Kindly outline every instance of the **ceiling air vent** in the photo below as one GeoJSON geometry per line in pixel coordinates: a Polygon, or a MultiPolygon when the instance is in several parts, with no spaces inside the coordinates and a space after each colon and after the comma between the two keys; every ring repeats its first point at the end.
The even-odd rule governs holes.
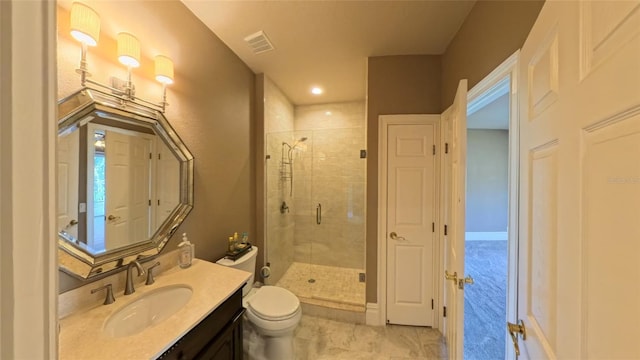
{"type": "Polygon", "coordinates": [[[248,45],[254,54],[258,54],[273,50],[275,49],[267,36],[263,31],[259,31],[255,33],[248,36],[243,39],[248,45]]]}

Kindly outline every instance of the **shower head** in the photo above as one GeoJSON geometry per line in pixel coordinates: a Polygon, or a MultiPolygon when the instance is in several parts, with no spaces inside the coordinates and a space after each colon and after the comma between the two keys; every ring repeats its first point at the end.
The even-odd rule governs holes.
{"type": "Polygon", "coordinates": [[[285,145],[291,150],[293,150],[298,144],[303,142],[307,140],[309,138],[305,137],[300,137],[302,138],[296,139],[293,143],[293,145],[290,145],[290,144],[286,142],[282,142],[282,145],[285,146],[285,145]]]}
{"type": "Polygon", "coordinates": [[[298,139],[294,142],[293,147],[294,148],[299,144],[307,140],[309,138],[305,137],[302,137],[298,139]]]}

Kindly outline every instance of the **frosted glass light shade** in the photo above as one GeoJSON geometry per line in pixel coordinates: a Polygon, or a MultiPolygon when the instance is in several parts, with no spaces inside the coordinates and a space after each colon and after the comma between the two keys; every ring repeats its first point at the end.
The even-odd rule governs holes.
{"type": "Polygon", "coordinates": [[[89,46],[96,46],[99,38],[100,26],[100,19],[97,13],[91,8],[79,2],[74,2],[71,7],[70,32],[73,38],[89,46]]]}
{"type": "Polygon", "coordinates": [[[155,77],[158,82],[165,84],[172,84],[174,77],[174,65],[171,59],[167,57],[162,55],[155,56],[155,77]]]}
{"type": "Polygon", "coordinates": [[[118,60],[123,64],[129,67],[136,68],[140,66],[140,44],[138,39],[134,36],[126,32],[122,32],[117,34],[117,44],[118,60]]]}

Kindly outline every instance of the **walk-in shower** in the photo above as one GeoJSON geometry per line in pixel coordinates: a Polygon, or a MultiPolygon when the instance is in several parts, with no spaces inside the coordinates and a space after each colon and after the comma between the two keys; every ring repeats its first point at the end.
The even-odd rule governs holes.
{"type": "Polygon", "coordinates": [[[342,309],[364,311],[365,303],[365,173],[366,159],[360,155],[365,147],[364,108],[362,103],[336,104],[331,111],[333,118],[328,117],[326,107],[316,105],[297,107],[295,113],[294,130],[266,133],[266,151],[268,155],[266,163],[266,259],[271,269],[271,276],[264,282],[287,288],[296,294],[303,303],[342,309]]]}

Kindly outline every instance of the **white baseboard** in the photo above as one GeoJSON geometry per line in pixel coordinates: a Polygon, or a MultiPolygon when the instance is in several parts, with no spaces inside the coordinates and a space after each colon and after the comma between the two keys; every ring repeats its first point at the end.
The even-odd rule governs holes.
{"type": "Polygon", "coordinates": [[[379,307],[377,303],[367,303],[366,306],[366,325],[376,326],[380,326],[384,325],[384,321],[380,318],[381,314],[380,315],[379,307]]]}
{"type": "Polygon", "coordinates": [[[465,232],[465,240],[468,241],[480,241],[478,240],[487,241],[495,240],[499,241],[508,239],[508,235],[507,230],[503,232],[465,232]]]}

